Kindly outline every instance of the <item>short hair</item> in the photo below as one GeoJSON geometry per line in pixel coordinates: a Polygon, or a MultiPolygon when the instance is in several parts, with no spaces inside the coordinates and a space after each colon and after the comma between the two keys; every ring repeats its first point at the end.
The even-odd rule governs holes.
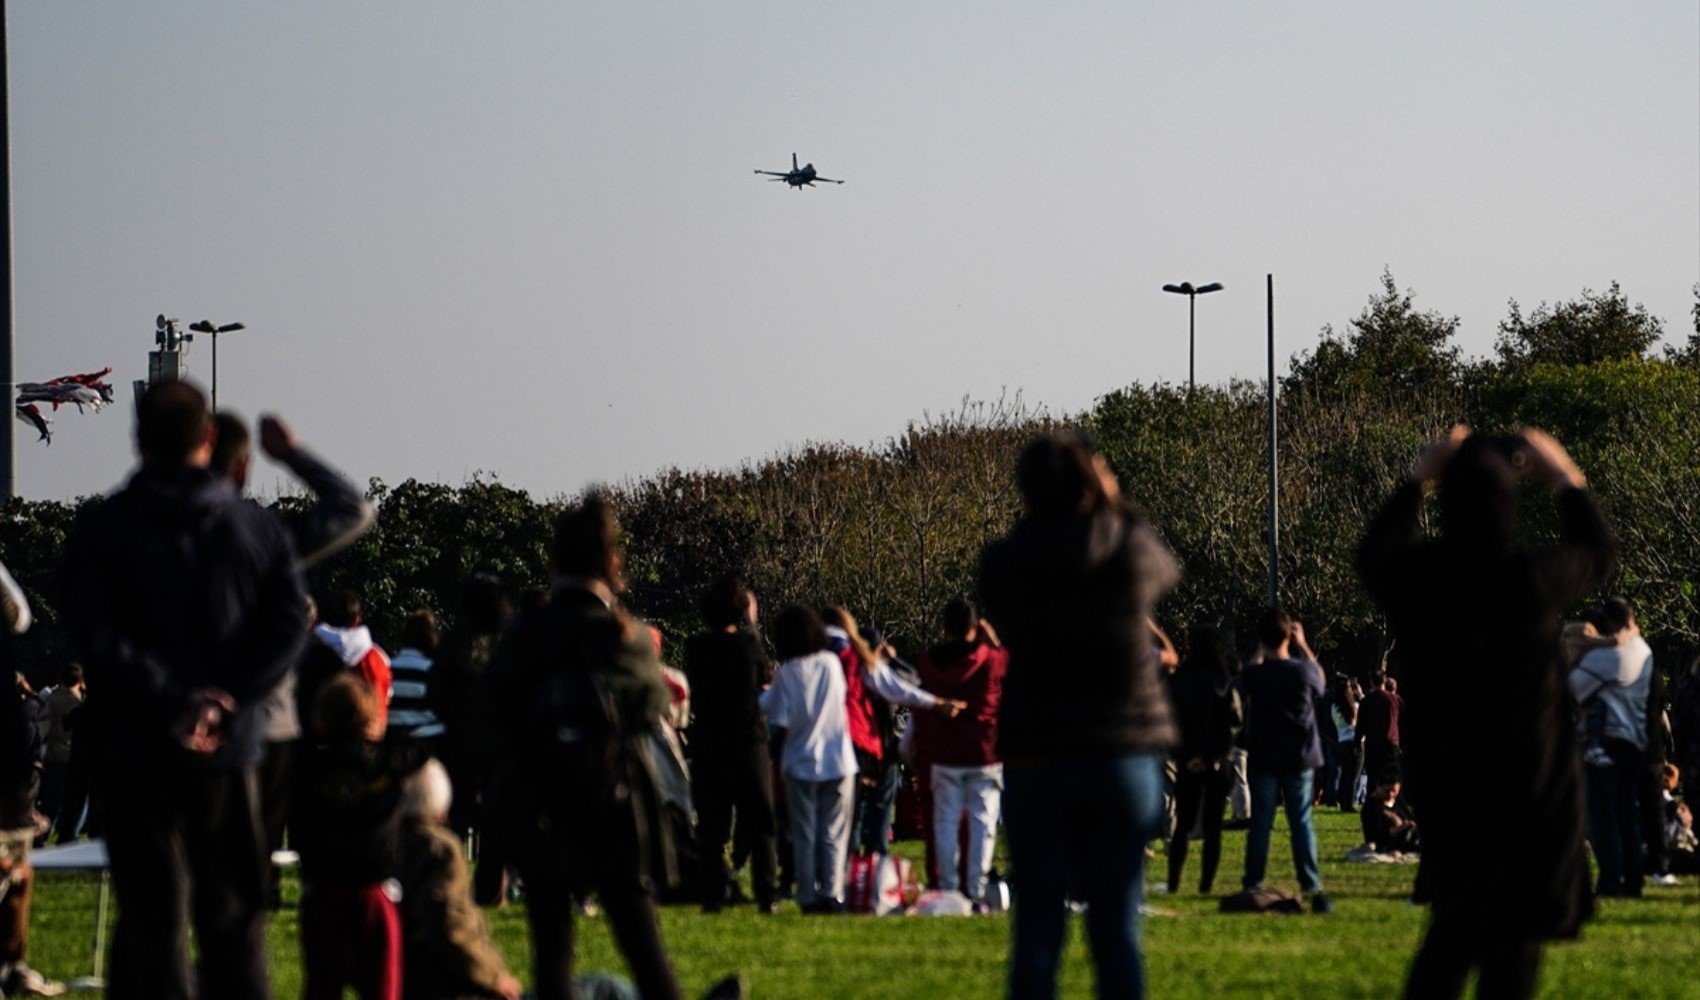
{"type": "Polygon", "coordinates": [[[403,625],[401,633],[401,645],[405,648],[412,648],[428,654],[436,651],[439,644],[439,635],[435,616],[427,609],[418,609],[408,616],[403,625]]]}
{"type": "Polygon", "coordinates": [[[1291,638],[1293,630],[1293,619],[1280,607],[1269,607],[1261,616],[1258,626],[1258,639],[1266,648],[1273,650],[1288,642],[1291,638]]]}
{"type": "Polygon", "coordinates": [[[1396,693],[1398,688],[1397,680],[1391,676],[1387,676],[1382,679],[1382,688],[1389,693],[1396,693]]]}
{"type": "Polygon", "coordinates": [[[138,447],[144,459],[160,462],[177,463],[184,461],[205,442],[210,423],[210,416],[205,395],[191,383],[175,380],[152,384],[141,396],[136,406],[138,447]]]}
{"type": "Polygon", "coordinates": [[[613,505],[602,493],[593,490],[579,503],[564,510],[557,518],[549,552],[554,568],[560,574],[591,579],[606,579],[610,573],[612,562],[618,551],[618,526],[613,505]]]}
{"type": "Polygon", "coordinates": [[[1633,617],[1633,608],[1627,600],[1621,597],[1611,597],[1602,602],[1598,610],[1599,620],[1602,632],[1613,634],[1623,631],[1630,623],[1633,617]]]}
{"type": "Polygon", "coordinates": [[[1088,440],[1079,432],[1058,432],[1033,439],[1024,449],[1017,461],[1016,478],[1028,515],[1039,518],[1061,518],[1089,513],[1103,506],[1106,499],[1095,465],[1096,453],[1088,440]]]}
{"type": "Polygon", "coordinates": [[[251,453],[251,438],[245,422],[239,417],[229,412],[220,412],[212,416],[216,432],[210,465],[212,470],[222,478],[232,479],[240,461],[251,453]]]}
{"type": "Polygon", "coordinates": [[[334,628],[352,628],[360,622],[363,611],[362,599],[351,590],[340,590],[327,595],[318,602],[318,610],[321,622],[334,628]]]}
{"type": "Polygon", "coordinates": [[[404,782],[402,807],[404,816],[431,821],[435,821],[447,815],[453,800],[452,784],[444,765],[434,758],[429,758],[419,770],[404,782]]]}
{"type": "Polygon", "coordinates": [[[501,631],[511,611],[511,606],[501,579],[492,573],[480,571],[469,576],[464,585],[461,604],[463,619],[466,626],[474,635],[490,635],[501,631]]]}
{"type": "Polygon", "coordinates": [[[775,621],[774,636],[775,653],[783,661],[807,655],[827,649],[828,644],[824,625],[819,615],[812,609],[803,605],[789,605],[781,610],[775,621]]]}
{"type": "Polygon", "coordinates": [[[958,597],[945,604],[941,614],[941,623],[945,633],[952,638],[965,639],[977,625],[980,617],[974,604],[965,598],[958,597]]]}
{"type": "Polygon", "coordinates": [[[380,712],[377,694],[361,675],[345,671],[325,683],[314,700],[312,722],[314,731],[322,740],[335,744],[363,743],[380,712]]]}
{"type": "Polygon", "coordinates": [[[84,681],[84,669],[80,663],[70,662],[64,666],[62,674],[63,683],[73,686],[84,681]]]}
{"type": "Polygon", "coordinates": [[[699,609],[706,626],[712,629],[719,629],[737,625],[743,622],[752,595],[743,580],[737,574],[725,574],[713,581],[704,591],[699,601],[699,609]]]}

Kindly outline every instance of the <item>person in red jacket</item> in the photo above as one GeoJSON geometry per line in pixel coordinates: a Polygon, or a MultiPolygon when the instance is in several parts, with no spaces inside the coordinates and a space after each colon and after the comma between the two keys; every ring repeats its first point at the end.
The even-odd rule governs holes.
{"type": "Polygon", "coordinates": [[[942,697],[967,703],[960,714],[917,717],[917,740],[926,759],[931,762],[932,838],[937,859],[939,888],[946,891],[963,891],[981,910],[994,848],[1003,786],[1003,767],[996,748],[998,713],[1008,658],[995,632],[967,599],[958,598],[947,604],[942,613],[943,641],[929,649],[918,664],[923,686],[942,697]],[[959,882],[958,848],[960,825],[965,811],[968,824],[966,882],[959,882]]]}

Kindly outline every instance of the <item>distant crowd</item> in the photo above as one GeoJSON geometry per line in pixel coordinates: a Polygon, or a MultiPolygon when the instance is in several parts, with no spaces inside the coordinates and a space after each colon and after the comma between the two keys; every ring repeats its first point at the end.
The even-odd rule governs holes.
{"type": "MultiPolygon", "coordinates": [[[[680,997],[656,911],[659,903],[811,914],[1013,912],[1008,995],[1052,997],[1071,911],[1083,909],[1099,997],[1145,995],[1139,924],[1148,894],[1183,892],[1190,843],[1201,842],[1196,891],[1214,893],[1224,831],[1245,830],[1245,865],[1223,911],[1333,911],[1311,813],[1318,807],[1360,814],[1363,861],[1419,859],[1411,898],[1432,914],[1405,988],[1409,997],[1457,997],[1474,969],[1480,996],[1532,996],[1544,941],[1574,937],[1601,896],[1634,896],[1700,872],[1691,804],[1700,792],[1700,670],[1655,662],[1627,600],[1597,601],[1617,544],[1568,454],[1542,431],[1498,439],[1460,429],[1431,446],[1366,529],[1357,568],[1395,637],[1382,663],[1326,669],[1289,612],[1270,607],[1243,648],[1228,627],[1195,627],[1177,648],[1153,617],[1180,565],[1087,440],[1068,433],[1035,439],[1014,469],[1026,511],[1009,533],[986,549],[974,591],[937,609],[937,633],[905,654],[844,607],[763,609],[745,580],[728,574],[700,594],[702,628],[667,666],[661,636],[623,604],[623,556],[613,507],[593,493],[560,514],[549,549],[551,588],[520,594],[486,572],[468,576],[447,635],[429,609],[413,611],[387,651],[364,621],[366,593],[307,594],[302,572],[350,544],[374,519],[369,503],[274,417],[260,421],[257,444],[313,492],[311,509],[288,520],[241,497],[255,445],[240,419],[211,412],[193,385],[165,382],[137,404],[138,472],[79,522],[67,544],[61,615],[76,655],[57,682],[34,692],[20,674],[0,732],[0,997],[63,992],[27,964],[31,848],[103,841],[119,906],[108,990],[112,997],[267,997],[267,912],[285,905],[281,872],[297,862],[305,998],[461,998],[680,997]],[[492,942],[480,908],[523,901],[532,941],[529,995],[492,942]],[[1515,485],[1523,477],[1549,486],[1558,501],[1558,542],[1538,549],[1516,545],[1515,485]],[[575,969],[575,919],[597,909],[607,918],[632,980],[575,969]],[[1287,819],[1298,896],[1268,883],[1267,862],[1277,811],[1287,819]],[[919,872],[890,850],[894,837],[925,842],[919,872]],[[1426,494],[1439,486],[1438,533],[1421,530],[1426,494]],[[1165,877],[1145,878],[1154,846],[1166,859],[1165,877]]],[[[28,603],[0,566],[8,636],[29,627],[28,603]]],[[[744,996],[745,980],[731,969],[709,997],[744,996]]]]}

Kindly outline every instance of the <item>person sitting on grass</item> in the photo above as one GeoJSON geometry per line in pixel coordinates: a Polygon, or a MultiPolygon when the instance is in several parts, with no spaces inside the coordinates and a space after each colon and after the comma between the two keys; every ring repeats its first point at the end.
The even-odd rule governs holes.
{"type": "Polygon", "coordinates": [[[1377,851],[1384,853],[1414,853],[1421,850],[1417,822],[1411,817],[1408,807],[1399,800],[1402,786],[1399,780],[1388,780],[1377,786],[1362,810],[1361,821],[1365,841],[1377,851]]]}
{"type": "Polygon", "coordinates": [[[404,780],[424,763],[424,753],[413,740],[380,742],[385,726],[376,694],[360,675],[347,671],[328,682],[316,698],[312,724],[318,741],[303,757],[294,796],[292,836],[299,852],[303,885],[300,920],[305,1000],[341,1000],[344,985],[350,985],[363,1000],[400,1000],[402,978],[402,939],[398,902],[399,840],[404,780]]]}

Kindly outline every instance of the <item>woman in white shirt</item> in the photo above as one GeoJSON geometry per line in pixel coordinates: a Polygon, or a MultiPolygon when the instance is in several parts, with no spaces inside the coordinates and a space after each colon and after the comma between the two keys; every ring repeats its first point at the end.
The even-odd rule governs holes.
{"type": "Polygon", "coordinates": [[[780,662],[771,685],[759,700],[771,724],[786,731],[781,760],[794,861],[797,903],[805,913],[841,913],[857,766],[846,718],[846,683],[840,659],[829,650],[823,623],[813,609],[792,605],[781,611],[775,623],[774,644],[780,662]]]}

